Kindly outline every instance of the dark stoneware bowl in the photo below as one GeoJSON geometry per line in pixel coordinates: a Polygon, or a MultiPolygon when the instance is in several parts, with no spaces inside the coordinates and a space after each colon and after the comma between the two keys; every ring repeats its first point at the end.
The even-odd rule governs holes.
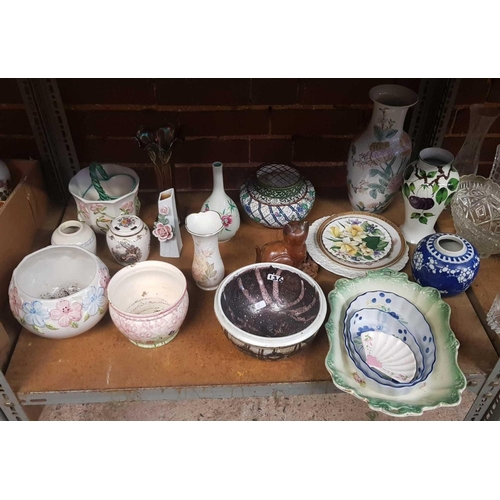
{"type": "Polygon", "coordinates": [[[298,352],[313,339],[326,317],[326,300],[322,290],[314,280],[298,269],[282,264],[258,263],[241,268],[225,278],[217,290],[214,305],[216,315],[226,335],[238,347],[245,352],[263,359],[278,359],[298,352]]]}

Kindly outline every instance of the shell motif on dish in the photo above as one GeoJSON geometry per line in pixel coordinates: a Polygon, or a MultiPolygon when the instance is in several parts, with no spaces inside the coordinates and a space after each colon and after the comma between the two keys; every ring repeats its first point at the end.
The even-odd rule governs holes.
{"type": "Polygon", "coordinates": [[[366,362],[371,368],[381,372],[394,380],[401,382],[411,381],[415,377],[416,371],[416,360],[410,348],[401,340],[393,336],[377,331],[366,331],[362,333],[361,338],[366,356],[366,362]]]}

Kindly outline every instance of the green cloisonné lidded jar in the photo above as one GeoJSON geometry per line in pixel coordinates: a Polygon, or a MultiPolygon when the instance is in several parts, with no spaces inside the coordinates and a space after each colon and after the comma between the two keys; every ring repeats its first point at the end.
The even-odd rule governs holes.
{"type": "Polygon", "coordinates": [[[260,166],[255,175],[240,187],[240,201],[244,210],[251,219],[267,227],[274,228],[281,228],[290,221],[300,221],[305,219],[314,205],[315,197],[315,190],[311,182],[303,177],[295,167],[285,164],[266,163],[260,166]]]}

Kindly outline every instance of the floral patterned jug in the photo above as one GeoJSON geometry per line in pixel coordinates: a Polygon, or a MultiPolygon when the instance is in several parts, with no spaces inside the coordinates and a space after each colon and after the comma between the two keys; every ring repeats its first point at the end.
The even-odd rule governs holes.
{"type": "Polygon", "coordinates": [[[418,100],[417,94],[410,89],[397,85],[380,85],[371,89],[369,95],[374,104],[371,120],[367,129],[351,143],[347,166],[347,182],[349,199],[352,207],[356,210],[380,213],[389,205],[402,183],[403,172],[412,150],[411,140],[408,135],[403,129],[404,122],[408,109],[416,104],[418,100]]]}

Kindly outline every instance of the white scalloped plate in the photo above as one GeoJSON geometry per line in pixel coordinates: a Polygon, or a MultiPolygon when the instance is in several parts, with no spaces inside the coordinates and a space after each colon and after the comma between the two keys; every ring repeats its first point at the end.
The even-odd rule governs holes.
{"type": "Polygon", "coordinates": [[[338,275],[350,278],[365,277],[368,270],[387,268],[395,271],[399,271],[404,268],[409,258],[409,249],[404,240],[402,240],[397,231],[387,222],[385,226],[392,238],[392,248],[390,252],[387,256],[372,264],[362,263],[357,264],[349,263],[349,265],[342,264],[325,255],[320,246],[317,242],[319,230],[323,223],[333,216],[327,216],[318,219],[311,224],[306,242],[307,250],[312,259],[319,265],[328,271],[338,275]],[[394,256],[402,252],[402,256],[394,262],[394,256]],[[402,250],[404,244],[404,250],[402,250]]]}

